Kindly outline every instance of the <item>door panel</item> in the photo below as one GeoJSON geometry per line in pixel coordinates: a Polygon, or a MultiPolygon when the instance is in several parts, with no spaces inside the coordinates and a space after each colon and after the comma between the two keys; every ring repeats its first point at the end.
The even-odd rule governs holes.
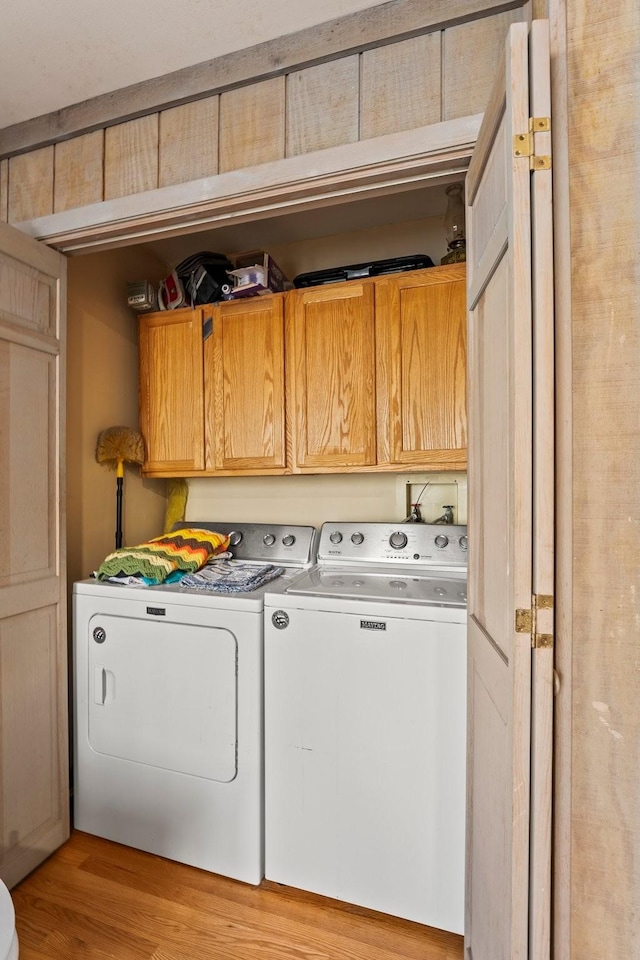
{"type": "Polygon", "coordinates": [[[41,347],[0,340],[0,414],[3,427],[11,438],[10,455],[3,459],[0,467],[6,496],[0,518],[0,535],[3,548],[0,552],[0,587],[22,583],[47,576],[57,576],[56,502],[57,474],[56,462],[57,452],[55,439],[57,356],[44,351],[41,347]],[[22,477],[20,484],[11,480],[14,475],[22,477]]]}
{"type": "Polygon", "coordinates": [[[58,625],[56,606],[47,606],[4,619],[1,626],[0,717],[0,740],[2,800],[2,848],[7,851],[20,846],[22,839],[32,835],[34,839],[58,830],[58,825],[64,818],[65,793],[67,785],[67,770],[59,766],[57,741],[59,704],[58,689],[61,679],[56,662],[58,625]]]}
{"type": "Polygon", "coordinates": [[[206,469],[213,470],[271,471],[283,473],[286,467],[284,373],[284,297],[274,295],[220,304],[213,314],[213,334],[205,343],[206,469]]]}
{"type": "Polygon", "coordinates": [[[65,547],[63,450],[65,305],[66,301],[66,262],[59,254],[0,223],[0,496],[3,506],[0,516],[0,859],[0,877],[11,887],[62,843],[69,835],[65,547]]]}
{"type": "Polygon", "coordinates": [[[350,283],[294,292],[289,295],[291,341],[289,358],[296,427],[293,437],[293,470],[372,465],[376,464],[376,426],[374,294],[372,283],[358,284],[350,283]]]}
{"type": "Polygon", "coordinates": [[[375,281],[376,311],[378,424],[378,462],[405,466],[425,464],[437,469],[462,468],[466,465],[466,333],[465,268],[464,264],[432,268],[418,273],[410,273],[375,281]]]}
{"type": "Polygon", "coordinates": [[[511,27],[504,66],[487,108],[467,180],[469,351],[469,555],[467,880],[465,944],[468,957],[477,960],[539,960],[548,954],[549,901],[543,878],[548,862],[550,827],[551,686],[548,675],[549,650],[531,650],[537,639],[534,595],[542,587],[552,600],[553,513],[553,367],[547,344],[553,340],[553,304],[548,287],[551,281],[551,201],[538,205],[542,218],[532,240],[538,171],[524,151],[533,107],[548,118],[550,109],[533,94],[530,107],[529,50],[542,72],[549,70],[546,22],[538,21],[530,31],[525,23],[511,27]],[[537,575],[533,560],[544,557],[544,575],[537,575]],[[543,263],[545,276],[542,284],[538,275],[543,263]]]}
{"type": "Polygon", "coordinates": [[[140,424],[145,443],[145,473],[162,472],[177,475],[204,469],[203,338],[203,319],[206,311],[181,309],[155,314],[141,315],[139,323],[140,367],[140,424]]]}
{"type": "Polygon", "coordinates": [[[92,749],[105,755],[227,783],[236,777],[237,721],[237,645],[235,637],[228,630],[189,624],[130,619],[98,614],[89,623],[87,642],[89,646],[88,676],[84,680],[89,686],[89,741],[92,749]]]}

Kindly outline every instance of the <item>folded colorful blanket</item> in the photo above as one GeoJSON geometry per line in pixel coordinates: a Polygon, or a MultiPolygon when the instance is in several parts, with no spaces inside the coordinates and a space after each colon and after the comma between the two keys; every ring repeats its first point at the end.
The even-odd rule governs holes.
{"type": "Polygon", "coordinates": [[[250,592],[278,577],[284,572],[283,568],[270,565],[262,565],[233,560],[220,560],[208,564],[196,573],[185,575],[181,581],[181,586],[225,593],[250,592]]]}
{"type": "Polygon", "coordinates": [[[212,557],[227,550],[229,543],[229,536],[220,533],[194,528],[186,528],[170,534],[160,536],[138,545],[117,550],[106,557],[96,572],[97,579],[104,580],[118,574],[145,576],[150,584],[164,583],[174,571],[193,573],[198,570],[212,557]]]}

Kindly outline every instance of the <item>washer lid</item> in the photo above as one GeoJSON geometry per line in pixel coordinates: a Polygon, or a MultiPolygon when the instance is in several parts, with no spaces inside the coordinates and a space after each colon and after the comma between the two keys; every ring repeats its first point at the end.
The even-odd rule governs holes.
{"type": "Polygon", "coordinates": [[[286,594],[356,599],[375,601],[401,601],[406,603],[464,608],[467,602],[467,587],[466,572],[449,571],[440,575],[419,576],[412,568],[399,568],[391,570],[375,571],[368,567],[345,566],[316,567],[300,577],[286,590],[286,594]]]}

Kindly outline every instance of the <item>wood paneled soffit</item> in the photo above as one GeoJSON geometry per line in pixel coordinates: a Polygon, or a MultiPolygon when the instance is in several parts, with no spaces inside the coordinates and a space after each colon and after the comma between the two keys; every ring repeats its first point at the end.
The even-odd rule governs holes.
{"type": "Polygon", "coordinates": [[[244,222],[278,213],[285,213],[412,188],[430,182],[450,182],[464,177],[483,116],[475,115],[395,134],[262,164],[256,166],[89,205],[15,224],[21,231],[66,253],[92,248],[97,250],[232,222],[244,222]]]}
{"type": "Polygon", "coordinates": [[[439,0],[389,0],[381,5],[233,53],[124,88],[0,130],[0,159],[23,153],[87,133],[266,79],[282,76],[290,72],[459,24],[523,6],[525,0],[447,0],[446,5],[439,0]]]}

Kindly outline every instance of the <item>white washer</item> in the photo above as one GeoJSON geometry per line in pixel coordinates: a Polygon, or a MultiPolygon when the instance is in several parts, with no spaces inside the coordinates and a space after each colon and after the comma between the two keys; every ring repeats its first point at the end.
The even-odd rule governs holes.
{"type": "MultiPolygon", "coordinates": [[[[223,594],[171,585],[147,587],[86,580],[74,584],[75,778],[74,791],[74,822],[77,829],[256,885],[264,876],[263,797],[263,602],[266,586],[250,593],[223,594]]],[[[316,534],[314,527],[193,522],[183,525],[230,533],[234,558],[284,566],[287,571],[269,586],[276,593],[313,562],[316,534]]]]}
{"type": "Polygon", "coordinates": [[[268,593],[265,599],[265,769],[266,854],[265,874],[268,879],[457,933],[463,932],[464,876],[466,712],[466,527],[456,526],[327,523],[321,530],[317,565],[281,594],[268,593]]]}

